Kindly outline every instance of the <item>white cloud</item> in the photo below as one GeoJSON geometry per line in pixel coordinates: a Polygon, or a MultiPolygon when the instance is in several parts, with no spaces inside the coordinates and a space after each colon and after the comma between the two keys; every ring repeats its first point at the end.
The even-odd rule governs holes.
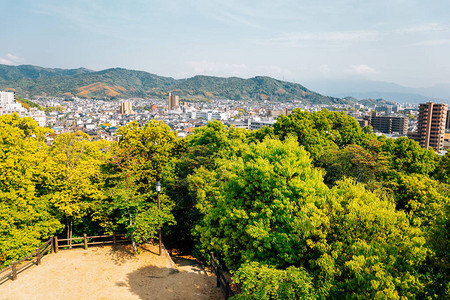
{"type": "Polygon", "coordinates": [[[329,76],[331,72],[331,70],[329,66],[330,65],[324,64],[320,66],[319,65],[319,70],[321,74],[325,76],[329,76]]]}
{"type": "Polygon", "coordinates": [[[205,61],[192,61],[188,62],[188,66],[190,66],[196,74],[224,76],[224,74],[230,74],[227,76],[243,76],[248,70],[247,65],[243,64],[233,64],[221,63],[205,61]]]}
{"type": "Polygon", "coordinates": [[[245,78],[256,76],[268,76],[277,78],[283,80],[291,79],[295,77],[296,73],[291,70],[275,65],[251,65],[251,66],[244,64],[233,64],[205,61],[191,61],[186,64],[191,70],[187,72],[182,72],[177,74],[177,77],[187,77],[200,74],[205,75],[227,77],[233,76],[245,78]]]}
{"type": "Polygon", "coordinates": [[[5,57],[0,57],[0,64],[11,65],[16,65],[23,62],[23,59],[19,57],[9,53],[5,55],[7,56],[5,57]]]}
{"type": "Polygon", "coordinates": [[[405,28],[398,29],[394,31],[396,33],[407,34],[424,33],[436,31],[442,31],[446,29],[446,27],[441,24],[437,23],[429,23],[427,24],[422,24],[409,27],[405,28]]]}
{"type": "Polygon", "coordinates": [[[374,41],[379,40],[379,32],[374,30],[361,30],[357,31],[346,31],[324,32],[299,32],[283,33],[277,37],[267,40],[272,43],[289,43],[293,44],[295,43],[307,41],[324,42],[351,42],[370,41],[374,41]]]}
{"type": "Polygon", "coordinates": [[[450,45],[450,39],[440,39],[436,40],[430,40],[418,42],[413,44],[415,46],[437,46],[450,45]]]}
{"type": "Polygon", "coordinates": [[[346,72],[351,74],[360,75],[365,75],[376,74],[377,72],[375,69],[367,65],[363,64],[358,64],[360,65],[352,65],[346,72]]]}

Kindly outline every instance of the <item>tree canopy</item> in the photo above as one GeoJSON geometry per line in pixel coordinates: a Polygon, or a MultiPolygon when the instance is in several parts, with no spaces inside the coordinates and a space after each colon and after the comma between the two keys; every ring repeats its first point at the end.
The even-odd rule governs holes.
{"type": "Polygon", "coordinates": [[[211,122],[181,140],[164,122],[155,121],[142,125],[132,122],[118,130],[119,141],[93,141],[85,134],[78,132],[55,135],[48,129],[40,128],[31,118],[19,118],[17,114],[0,116],[0,265],[5,266],[33,251],[46,239],[55,234],[80,235],[87,232],[95,234],[125,232],[132,238],[135,252],[139,243],[157,239],[157,230],[163,225],[163,236],[166,246],[207,261],[209,252],[213,251],[224,269],[229,271],[240,293],[235,299],[445,299],[450,294],[449,221],[450,210],[449,155],[441,157],[405,137],[394,139],[376,136],[368,129],[361,129],[356,121],[343,113],[324,110],[312,113],[295,109],[292,114],[280,116],[273,127],[252,131],[228,127],[217,121],[211,122]],[[161,209],[157,207],[156,181],[162,182],[161,209]]]}

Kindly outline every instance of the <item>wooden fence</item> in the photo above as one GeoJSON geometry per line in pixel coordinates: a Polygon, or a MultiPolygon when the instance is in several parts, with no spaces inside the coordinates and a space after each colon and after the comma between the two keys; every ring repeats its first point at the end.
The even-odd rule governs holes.
{"type": "Polygon", "coordinates": [[[87,236],[85,233],[84,236],[67,239],[58,239],[56,236],[52,237],[33,253],[27,256],[5,268],[0,271],[0,284],[4,282],[4,280],[8,278],[16,281],[18,273],[19,273],[33,264],[40,265],[42,257],[50,251],[52,252],[58,253],[60,248],[70,248],[78,246],[84,246],[84,249],[88,249],[88,245],[109,244],[115,245],[116,243],[129,242],[130,240],[126,238],[125,234],[119,234],[96,236],[87,236]],[[71,244],[73,241],[82,241],[82,243],[71,244]],[[60,242],[67,242],[61,245],[60,242]]]}
{"type": "Polygon", "coordinates": [[[117,243],[128,242],[132,240],[126,238],[125,234],[101,235],[103,236],[87,236],[85,233],[83,237],[77,237],[66,239],[58,239],[56,236],[54,239],[54,247],[55,253],[59,253],[58,252],[60,248],[70,248],[79,246],[83,246],[85,250],[88,249],[88,245],[111,244],[115,245],[117,243]],[[61,242],[65,242],[64,244],[60,244],[61,242]],[[99,241],[93,241],[97,239],[99,241]],[[74,243],[71,242],[78,242],[74,243]]]}
{"type": "Polygon", "coordinates": [[[49,251],[53,252],[53,236],[48,241],[44,243],[41,247],[36,249],[36,251],[29,255],[16,262],[14,262],[9,266],[1,270],[0,271],[0,284],[4,280],[9,278],[16,281],[18,273],[19,273],[33,264],[39,265],[43,256],[49,251]],[[6,274],[2,275],[1,274],[6,272],[6,274]],[[8,272],[6,271],[11,270],[8,272]]]}
{"type": "Polygon", "coordinates": [[[234,296],[234,292],[232,290],[229,282],[225,277],[220,269],[218,264],[214,257],[214,253],[210,251],[211,263],[211,270],[216,274],[217,278],[217,287],[221,287],[225,294],[225,299],[227,299],[232,296],[234,296]]]}

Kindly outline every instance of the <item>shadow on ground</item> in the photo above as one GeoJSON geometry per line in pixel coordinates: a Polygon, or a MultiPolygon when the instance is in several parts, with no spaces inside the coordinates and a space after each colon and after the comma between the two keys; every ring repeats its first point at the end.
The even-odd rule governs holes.
{"type": "Polygon", "coordinates": [[[132,251],[131,245],[124,245],[118,244],[116,245],[111,247],[108,253],[109,256],[113,262],[117,265],[121,265],[130,260],[134,260],[137,259],[135,255],[132,251]]]}
{"type": "Polygon", "coordinates": [[[203,265],[199,263],[196,259],[190,257],[174,256],[173,259],[174,262],[180,270],[194,272],[203,273],[207,276],[207,273],[203,265]]]}
{"type": "MultiPolygon", "coordinates": [[[[161,268],[153,266],[143,267],[127,275],[128,285],[131,292],[143,299],[224,299],[220,289],[215,286],[215,277],[209,277],[201,273],[193,272],[179,272],[173,268],[161,268]]],[[[116,285],[122,286],[124,282],[117,282],[116,285]]]]}

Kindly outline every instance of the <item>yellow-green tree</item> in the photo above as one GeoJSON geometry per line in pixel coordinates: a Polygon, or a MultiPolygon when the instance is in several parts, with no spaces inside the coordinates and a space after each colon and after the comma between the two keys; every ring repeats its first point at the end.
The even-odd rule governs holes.
{"type": "MultiPolygon", "coordinates": [[[[203,222],[196,227],[201,247],[204,251],[214,250],[230,269],[237,272],[239,278],[253,282],[262,276],[257,272],[252,274],[245,266],[253,261],[271,268],[264,276],[286,276],[285,272],[299,272],[298,276],[312,277],[315,293],[321,298],[352,298],[356,299],[379,298],[398,299],[402,297],[413,297],[421,292],[424,286],[418,269],[426,255],[425,239],[421,230],[410,225],[407,215],[403,212],[396,211],[394,204],[365,189],[363,185],[348,179],[340,182],[330,191],[323,182],[322,173],[313,167],[307,152],[291,136],[283,142],[271,139],[251,145],[249,151],[234,160],[224,161],[216,172],[197,172],[197,176],[204,179],[194,181],[203,187],[197,191],[208,193],[199,194],[199,208],[204,215],[203,222]]],[[[298,290],[292,289],[293,285],[288,283],[291,300],[307,290],[300,285],[298,290]]],[[[250,289],[255,293],[260,293],[264,286],[260,285],[250,289]]],[[[270,278],[263,279],[272,282],[270,278]]]]}
{"type": "Polygon", "coordinates": [[[67,239],[72,237],[74,223],[80,222],[84,216],[86,216],[92,207],[93,203],[100,200],[104,195],[102,188],[101,164],[103,163],[101,149],[91,142],[89,136],[82,132],[75,132],[73,133],[63,133],[57,136],[53,142],[50,152],[53,161],[52,178],[52,191],[51,202],[65,224],[67,239]]]}
{"type": "Polygon", "coordinates": [[[4,115],[0,117],[0,266],[8,264],[29,254],[41,245],[42,241],[55,233],[61,228],[61,224],[52,213],[46,188],[48,175],[47,170],[50,163],[47,150],[48,148],[44,141],[49,130],[38,127],[36,122],[30,118],[21,118],[16,114],[11,115],[4,115]]]}
{"type": "Polygon", "coordinates": [[[142,242],[155,237],[158,229],[164,224],[172,224],[174,220],[171,211],[173,207],[172,201],[162,193],[161,198],[161,210],[157,208],[155,187],[156,181],[160,180],[167,164],[177,152],[177,146],[179,142],[174,132],[162,122],[152,121],[142,127],[135,121],[119,129],[120,141],[112,147],[111,159],[109,163],[109,191],[110,201],[109,212],[118,211],[119,217],[116,222],[125,224],[133,243],[133,250],[137,252],[136,242],[142,242]]]}

